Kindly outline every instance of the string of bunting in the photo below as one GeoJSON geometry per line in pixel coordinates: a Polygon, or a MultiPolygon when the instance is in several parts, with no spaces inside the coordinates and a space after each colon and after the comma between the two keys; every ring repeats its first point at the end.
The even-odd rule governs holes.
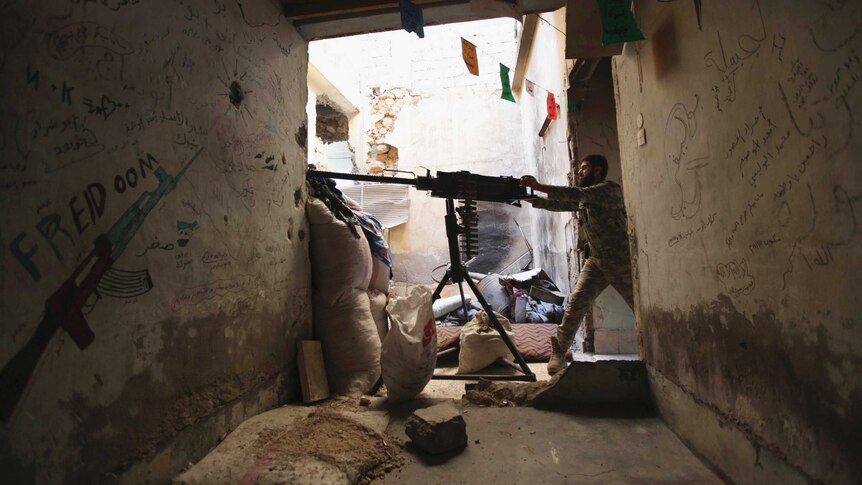
{"type": "MultiPolygon", "coordinates": [[[[462,57],[469,73],[475,76],[480,76],[478,50],[484,55],[492,59],[499,64],[499,73],[502,90],[501,99],[516,103],[512,90],[509,73],[511,69],[488,52],[459,34],[446,27],[447,31],[461,38],[461,45],[462,57]]],[[[424,38],[424,21],[421,8],[415,5],[409,0],[399,0],[401,15],[402,27],[405,31],[416,34],[419,38],[424,38]]],[[[559,120],[559,106],[556,100],[558,96],[552,91],[526,78],[528,92],[532,94],[535,87],[539,87],[547,93],[546,105],[547,109],[547,118],[551,120],[559,120]]],[[[565,33],[539,15],[538,18],[560,33],[565,37],[565,33]]],[[[564,86],[568,83],[565,75],[563,81],[564,86]]],[[[567,106],[570,112],[572,106],[567,106]]]]}
{"type": "MultiPolygon", "coordinates": [[[[509,75],[511,69],[494,56],[456,32],[446,28],[451,33],[456,36],[460,37],[462,50],[462,57],[468,70],[472,75],[479,76],[479,71],[478,50],[487,57],[499,64],[499,72],[503,91],[501,98],[512,102],[516,102],[512,93],[509,75]]],[[[554,109],[556,109],[556,104],[555,100],[557,96],[554,92],[526,78],[525,79],[528,84],[528,91],[531,95],[535,86],[543,90],[548,94],[549,104],[553,102],[554,109]]],[[[557,111],[555,111],[552,119],[558,119],[557,111]]],[[[564,85],[566,80],[564,75],[564,85]]]]}

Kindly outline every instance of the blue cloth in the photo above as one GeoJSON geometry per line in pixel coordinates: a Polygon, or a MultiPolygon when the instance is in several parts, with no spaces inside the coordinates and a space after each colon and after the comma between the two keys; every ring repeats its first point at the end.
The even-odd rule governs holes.
{"type": "Polygon", "coordinates": [[[424,21],[422,9],[408,0],[399,0],[402,28],[408,32],[415,32],[419,38],[424,38],[424,21]]]}
{"type": "Polygon", "coordinates": [[[382,226],[378,220],[372,215],[361,211],[354,210],[353,212],[359,221],[362,229],[369,243],[372,255],[385,262],[390,269],[390,274],[393,267],[390,251],[382,234],[382,226]]]}

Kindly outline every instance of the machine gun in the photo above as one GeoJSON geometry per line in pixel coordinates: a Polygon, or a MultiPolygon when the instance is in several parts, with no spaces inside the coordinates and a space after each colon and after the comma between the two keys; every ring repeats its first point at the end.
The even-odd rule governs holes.
{"type": "MultiPolygon", "coordinates": [[[[525,188],[521,186],[518,178],[503,176],[488,176],[471,173],[467,171],[447,172],[437,172],[437,176],[431,176],[429,171],[423,176],[415,176],[411,178],[342,173],[313,170],[308,170],[307,178],[327,178],[391,184],[411,185],[420,190],[428,191],[432,197],[442,198],[453,202],[458,201],[458,207],[453,209],[460,223],[453,218],[456,227],[460,252],[468,262],[478,254],[478,222],[476,201],[483,201],[503,203],[520,206],[520,200],[536,197],[525,188]]],[[[447,218],[447,232],[449,229],[449,218],[447,218]]]]}
{"type": "MultiPolygon", "coordinates": [[[[72,273],[45,302],[43,318],[26,344],[0,369],[0,420],[7,422],[12,415],[41,357],[57,330],[62,327],[82,351],[91,344],[95,337],[84,316],[84,309],[89,299],[94,295],[98,298],[103,278],[111,275],[113,265],[121,255],[148,215],[162,198],[175,189],[177,184],[191,164],[203,152],[201,147],[174,177],[161,167],[154,172],[159,184],[154,191],[143,193],[120,217],[105,234],[101,234],[95,239],[93,249],[78,265],[72,273]]],[[[147,282],[142,290],[146,292],[150,287],[147,282]]],[[[129,280],[121,274],[117,278],[129,280]]]]}
{"type": "Polygon", "coordinates": [[[450,260],[447,270],[432,296],[433,300],[437,300],[448,281],[458,284],[465,316],[467,319],[467,307],[462,282],[466,281],[497,331],[517,361],[524,375],[433,375],[438,379],[475,379],[480,377],[495,380],[517,380],[536,381],[536,376],[529,368],[474,282],[468,275],[466,264],[478,254],[478,217],[476,207],[476,201],[497,202],[520,206],[520,200],[537,197],[521,185],[518,178],[503,176],[494,177],[474,174],[467,171],[449,172],[437,172],[437,176],[431,176],[429,170],[424,176],[404,177],[393,177],[308,170],[307,178],[327,178],[392,184],[412,185],[420,190],[429,191],[432,197],[446,199],[446,209],[445,224],[450,260]],[[459,200],[459,207],[455,207],[455,200],[459,200]]]}

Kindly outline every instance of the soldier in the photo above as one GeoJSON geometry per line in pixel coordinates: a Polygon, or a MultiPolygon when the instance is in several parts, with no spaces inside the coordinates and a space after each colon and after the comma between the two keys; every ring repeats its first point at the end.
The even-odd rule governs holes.
{"type": "Polygon", "coordinates": [[[633,309],[633,291],[627,231],[627,219],[621,187],[613,181],[605,180],[608,169],[607,160],[601,155],[590,155],[581,160],[579,171],[579,187],[545,185],[537,181],[535,177],[527,175],[520,178],[521,185],[547,194],[547,198],[525,199],[535,207],[552,211],[577,211],[580,231],[584,235],[589,247],[588,258],[578,277],[578,281],[570,298],[556,337],[551,338],[553,353],[548,363],[548,372],[552,375],[560,371],[566,363],[565,354],[570,347],[585,312],[599,294],[611,283],[633,309]]]}

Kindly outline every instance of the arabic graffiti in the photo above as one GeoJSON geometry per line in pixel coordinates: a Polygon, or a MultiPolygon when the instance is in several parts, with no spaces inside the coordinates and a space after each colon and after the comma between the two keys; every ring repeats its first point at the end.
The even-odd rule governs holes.
{"type": "Polygon", "coordinates": [[[746,61],[757,54],[768,36],[759,0],[753,0],[751,10],[756,10],[759,22],[759,32],[747,33],[737,36],[735,46],[731,46],[729,50],[725,48],[725,42],[722,38],[721,32],[716,32],[718,44],[718,51],[710,50],[704,56],[704,61],[707,68],[713,68],[720,76],[720,81],[711,87],[715,106],[718,111],[722,111],[723,103],[733,103],[737,98],[736,73],[746,65],[746,61]]]}
{"type": "Polygon", "coordinates": [[[677,203],[671,210],[671,214],[674,219],[693,218],[701,209],[701,183],[699,170],[710,164],[708,150],[701,150],[695,143],[698,131],[697,114],[699,107],[699,96],[695,94],[694,106],[689,110],[684,103],[676,103],[671,109],[667,118],[664,135],[664,145],[665,161],[668,172],[674,181],[677,203]]]}

